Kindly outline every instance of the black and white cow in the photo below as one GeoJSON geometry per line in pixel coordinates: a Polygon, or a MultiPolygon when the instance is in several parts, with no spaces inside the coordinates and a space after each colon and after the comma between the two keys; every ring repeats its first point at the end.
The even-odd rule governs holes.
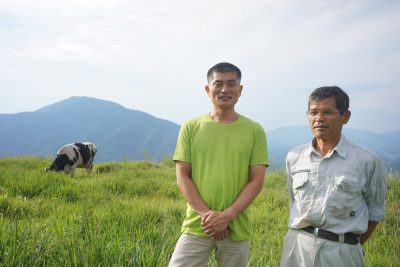
{"type": "Polygon", "coordinates": [[[72,178],[75,174],[75,168],[85,168],[88,173],[90,173],[93,167],[93,162],[97,149],[94,143],[85,142],[83,143],[78,143],[68,144],[64,146],[58,150],[57,155],[55,159],[49,167],[44,170],[47,171],[64,171],[64,173],[69,173],[72,178]]]}

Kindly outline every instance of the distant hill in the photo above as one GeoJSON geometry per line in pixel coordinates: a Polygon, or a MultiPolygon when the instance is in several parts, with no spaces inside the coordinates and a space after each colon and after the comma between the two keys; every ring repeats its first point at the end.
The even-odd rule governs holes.
{"type": "Polygon", "coordinates": [[[34,112],[25,112],[14,114],[0,114],[0,156],[35,155],[49,156],[54,157],[58,149],[65,144],[76,142],[90,141],[96,143],[98,150],[95,161],[99,162],[106,161],[117,161],[125,159],[142,159],[146,157],[153,160],[158,160],[173,153],[180,125],[166,120],[160,119],[140,111],[128,109],[118,104],[108,101],[85,97],[72,97],[42,108],[34,112]]]}
{"type": "MultiPolygon", "coordinates": [[[[400,171],[400,131],[383,133],[375,133],[363,130],[352,129],[345,126],[343,129],[343,133],[348,140],[361,145],[376,153],[388,166],[388,168],[396,171],[400,171]]],[[[267,131],[268,144],[271,167],[282,168],[284,165],[285,158],[288,151],[296,146],[309,142],[312,138],[312,134],[308,126],[290,126],[276,129],[276,130],[267,131]]]]}
{"type": "MultiPolygon", "coordinates": [[[[118,104],[108,101],[87,97],[72,97],[45,107],[33,112],[24,112],[13,114],[0,114],[0,157],[4,157],[24,155],[34,155],[54,157],[59,148],[67,143],[90,141],[96,143],[98,149],[98,153],[95,158],[95,162],[148,159],[153,160],[159,160],[168,155],[173,155],[180,126],[170,121],[158,118],[143,112],[126,108],[118,104]]],[[[349,140],[362,145],[377,153],[390,168],[400,171],[400,131],[377,134],[368,131],[351,129],[346,126],[343,132],[349,140]]],[[[311,141],[312,135],[308,126],[289,126],[267,132],[270,163],[272,169],[282,168],[288,151],[296,146],[311,141]]]]}

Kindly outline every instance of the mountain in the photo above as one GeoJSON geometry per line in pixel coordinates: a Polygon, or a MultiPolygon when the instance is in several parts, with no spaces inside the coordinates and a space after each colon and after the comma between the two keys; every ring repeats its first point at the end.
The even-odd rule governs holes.
{"type": "Polygon", "coordinates": [[[95,158],[95,162],[114,161],[129,159],[139,159],[148,158],[154,160],[161,160],[164,156],[173,154],[180,125],[166,120],[160,119],[140,111],[128,109],[118,104],[108,101],[87,97],[72,97],[42,108],[34,112],[25,112],[14,114],[0,114],[0,156],[37,155],[54,157],[58,149],[68,143],[89,141],[97,144],[98,152],[95,158]]]}
{"type": "MultiPolygon", "coordinates": [[[[349,128],[346,125],[343,129],[343,133],[348,140],[363,146],[376,153],[386,164],[390,170],[400,171],[400,145],[400,131],[381,133],[375,133],[368,131],[349,128]]],[[[269,155],[272,168],[283,168],[285,159],[287,152],[296,146],[309,142],[312,138],[312,134],[308,126],[290,126],[276,129],[267,132],[269,155]]]]}
{"type": "MultiPolygon", "coordinates": [[[[157,160],[173,154],[180,126],[170,121],[157,118],[146,113],[126,108],[118,104],[108,101],[87,97],[72,97],[45,107],[33,112],[24,112],[13,114],[0,114],[0,157],[26,155],[36,155],[54,157],[58,149],[68,143],[89,141],[95,143],[99,149],[95,158],[95,162],[148,159],[157,160]]],[[[400,171],[400,132],[377,133],[349,128],[345,126],[344,134],[349,140],[364,146],[378,154],[387,165],[389,169],[400,171]]],[[[298,145],[308,142],[313,138],[308,126],[290,126],[272,130],[267,132],[270,165],[270,169],[278,169],[284,166],[285,158],[288,151],[298,145]]]]}

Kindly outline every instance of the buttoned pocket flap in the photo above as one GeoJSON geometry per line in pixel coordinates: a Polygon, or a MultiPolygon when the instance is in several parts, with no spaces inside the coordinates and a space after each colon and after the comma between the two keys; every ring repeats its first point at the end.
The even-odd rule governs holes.
{"type": "Polygon", "coordinates": [[[302,172],[295,172],[292,177],[293,177],[293,188],[296,189],[300,188],[302,186],[308,181],[309,177],[309,171],[304,171],[302,172]]]}

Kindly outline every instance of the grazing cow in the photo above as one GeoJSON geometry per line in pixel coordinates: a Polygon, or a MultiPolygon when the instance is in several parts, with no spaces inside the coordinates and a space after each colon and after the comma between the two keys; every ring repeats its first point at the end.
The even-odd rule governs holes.
{"type": "Polygon", "coordinates": [[[69,173],[72,178],[75,174],[75,168],[85,168],[86,172],[90,173],[93,167],[93,162],[97,149],[94,143],[83,142],[85,143],[77,143],[69,144],[64,146],[58,150],[57,155],[55,159],[49,167],[44,170],[47,171],[62,171],[65,173],[69,173]]]}

